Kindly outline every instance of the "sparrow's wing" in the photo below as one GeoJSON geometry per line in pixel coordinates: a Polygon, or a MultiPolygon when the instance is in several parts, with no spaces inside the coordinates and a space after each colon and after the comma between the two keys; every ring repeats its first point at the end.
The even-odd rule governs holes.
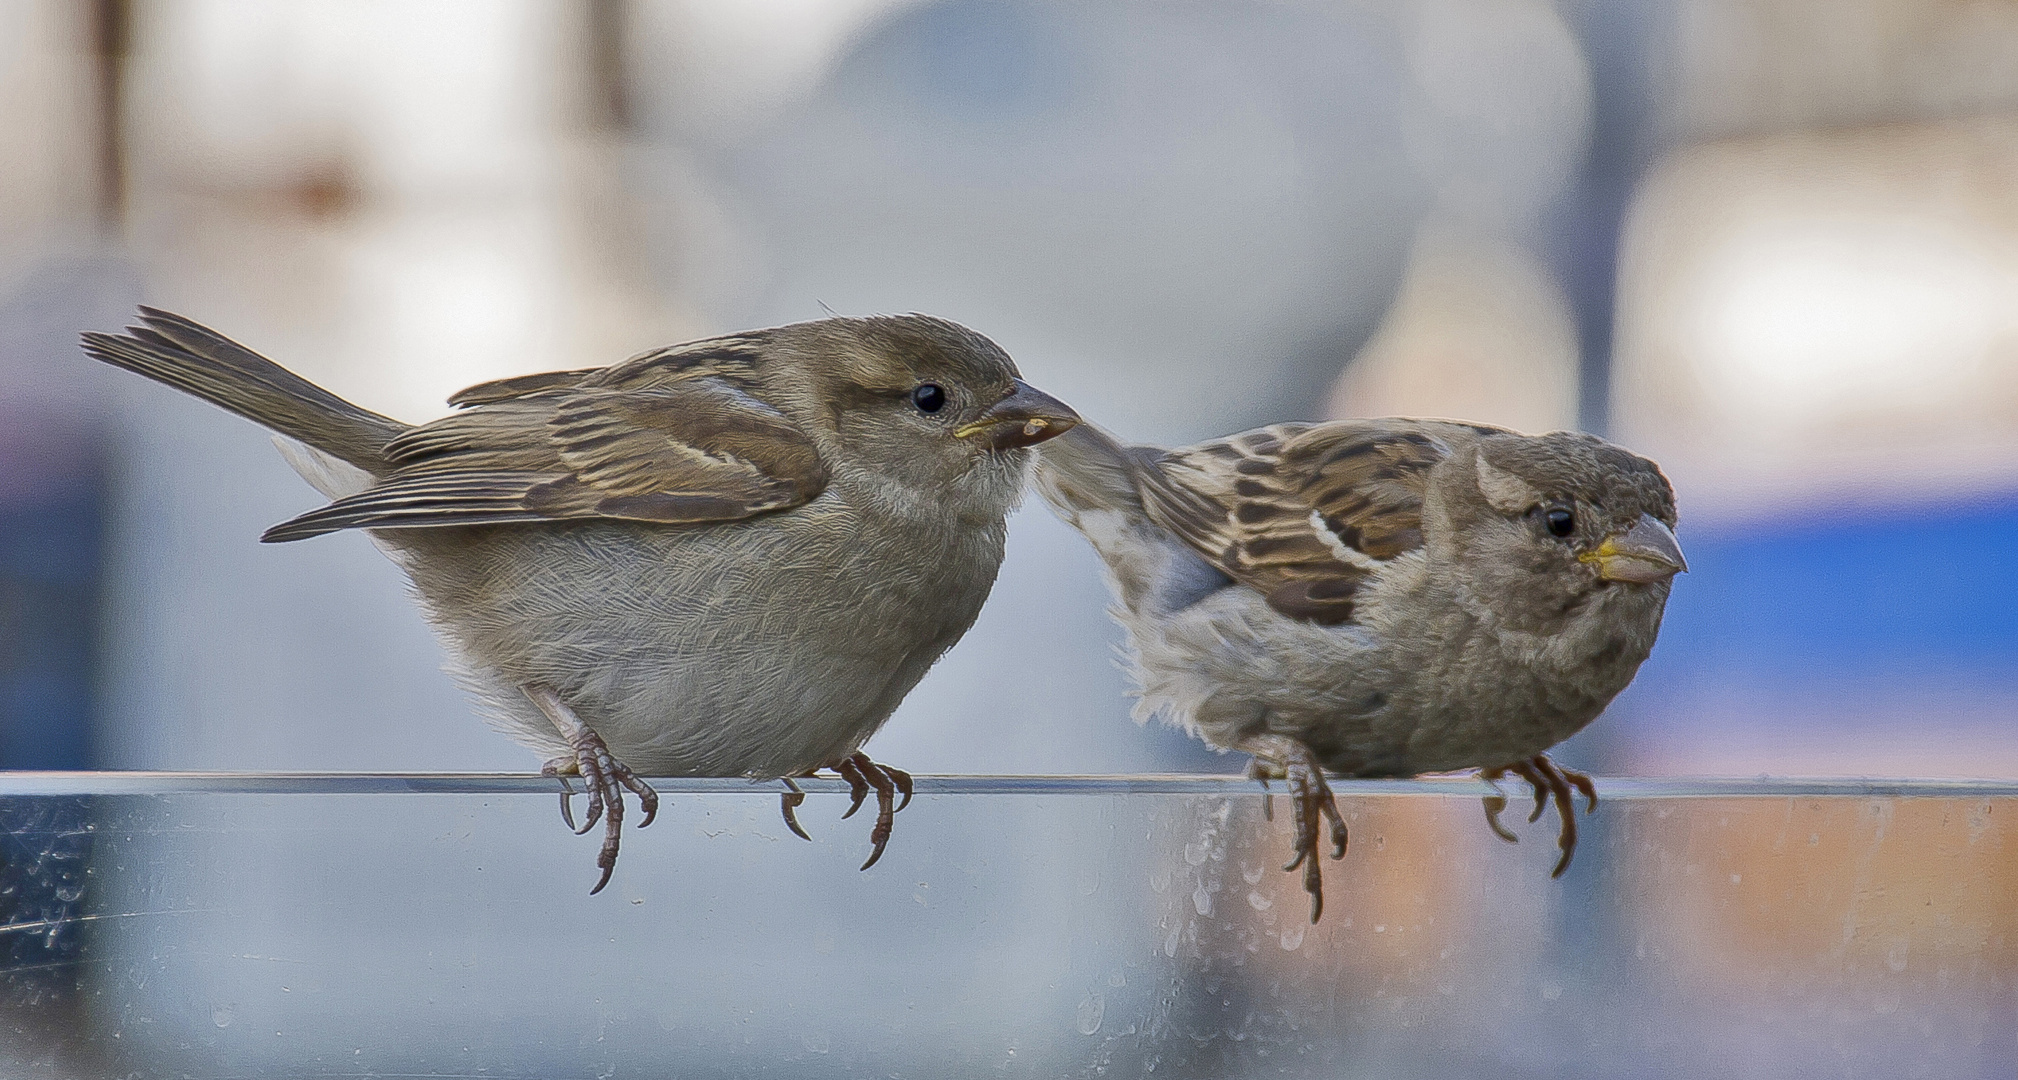
{"type": "Polygon", "coordinates": [[[543,391],[572,388],[603,369],[589,368],[540,373],[494,380],[473,385],[457,392],[446,400],[449,405],[461,408],[497,402],[543,391]]]}
{"type": "Polygon", "coordinates": [[[662,367],[635,378],[613,380],[609,368],[588,374],[571,385],[540,387],[535,376],[520,381],[529,389],[514,397],[488,397],[500,384],[485,384],[484,403],[406,432],[385,449],[396,469],[373,488],[276,526],[263,539],[282,542],[345,528],[387,529],[596,518],[674,524],[741,519],[802,504],[822,492],[829,477],[812,441],[776,409],[748,392],[743,381],[721,371],[691,366],[662,367]]]}
{"type": "Polygon", "coordinates": [[[1144,472],[1142,487],[1148,513],[1232,578],[1263,593],[1271,607],[1287,615],[1324,624],[1350,622],[1355,592],[1389,560],[1422,546],[1422,501],[1430,469],[1450,455],[1454,444],[1490,430],[1448,423],[1399,420],[1351,420],[1312,425],[1277,425],[1170,452],[1144,472]]]}

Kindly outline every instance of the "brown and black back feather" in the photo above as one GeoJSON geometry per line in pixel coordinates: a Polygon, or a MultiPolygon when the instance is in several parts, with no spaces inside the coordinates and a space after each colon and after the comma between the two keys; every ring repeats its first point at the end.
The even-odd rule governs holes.
{"type": "Polygon", "coordinates": [[[1168,452],[1140,474],[1145,506],[1150,516],[1236,581],[1262,592],[1271,606],[1286,615],[1325,625],[1351,621],[1355,594],[1386,562],[1422,546],[1422,508],[1429,472],[1459,445],[1496,430],[1444,422],[1383,419],[1275,425],[1168,452]]]}

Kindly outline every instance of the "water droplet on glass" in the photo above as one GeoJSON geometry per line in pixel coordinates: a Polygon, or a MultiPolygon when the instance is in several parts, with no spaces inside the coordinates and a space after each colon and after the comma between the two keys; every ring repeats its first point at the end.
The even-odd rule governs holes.
{"type": "Polygon", "coordinates": [[[801,1041],[806,1050],[818,1054],[827,1054],[830,1049],[830,1039],[826,1033],[808,1033],[801,1036],[801,1041]]]}
{"type": "Polygon", "coordinates": [[[1248,904],[1256,911],[1265,911],[1272,907],[1273,901],[1258,891],[1250,891],[1247,897],[1248,904]]]}
{"type": "Polygon", "coordinates": [[[1280,937],[1281,948],[1286,951],[1296,951],[1304,941],[1307,927],[1302,924],[1298,923],[1283,930],[1280,937]]]}
{"type": "Polygon", "coordinates": [[[235,1010],[228,1006],[218,1006],[213,1011],[212,1017],[214,1025],[220,1028],[228,1028],[235,1019],[235,1010]]]}
{"type": "Polygon", "coordinates": [[[1208,855],[1206,845],[1199,842],[1192,842],[1185,845],[1183,854],[1186,863],[1194,867],[1202,865],[1207,859],[1208,855]]]}
{"type": "Polygon", "coordinates": [[[1180,931],[1174,926],[1164,941],[1163,948],[1166,957],[1175,958],[1180,939],[1180,931]]]}
{"type": "Polygon", "coordinates": [[[1896,943],[1888,950],[1886,959],[1889,969],[1896,973],[1904,971],[1907,966],[1909,951],[1909,944],[1903,940],[1896,943]]]}
{"type": "Polygon", "coordinates": [[[1159,894],[1167,892],[1171,882],[1171,871],[1166,867],[1162,867],[1151,874],[1150,883],[1153,891],[1159,894]]]}
{"type": "Polygon", "coordinates": [[[1201,883],[1194,888],[1192,895],[1192,901],[1197,912],[1201,916],[1211,916],[1213,904],[1210,894],[1205,890],[1204,885],[1201,883]]]}
{"type": "Polygon", "coordinates": [[[1104,1016],[1104,996],[1098,993],[1088,995],[1078,1006],[1076,1018],[1076,1028],[1083,1035],[1093,1035],[1099,1030],[1104,1016]]]}
{"type": "Polygon", "coordinates": [[[1250,868],[1243,864],[1242,869],[1242,877],[1249,885],[1258,885],[1265,874],[1265,868],[1258,866],[1250,868]]]}

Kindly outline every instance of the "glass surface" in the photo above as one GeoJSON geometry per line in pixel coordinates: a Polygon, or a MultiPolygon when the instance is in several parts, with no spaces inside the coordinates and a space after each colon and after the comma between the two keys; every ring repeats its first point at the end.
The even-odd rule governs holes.
{"type": "Polygon", "coordinates": [[[1602,801],[1564,878],[1551,881],[1556,819],[1509,816],[1520,844],[1491,836],[1472,780],[1339,784],[1353,845],[1343,861],[1325,863],[1327,911],[1315,927],[1287,858],[1287,805],[1269,822],[1258,786],[1230,778],[923,778],[882,862],[866,873],[868,811],[846,821],[839,783],[808,782],[807,844],[782,826],[775,785],[667,780],[658,822],[629,832],[614,881],[592,898],[594,840],[562,829],[551,782],[516,776],[0,774],[0,814],[8,825],[0,1075],[117,1077],[456,1076],[1605,1076],[2010,1076],[2017,1070],[2018,784],[1599,780],[1602,801]]]}

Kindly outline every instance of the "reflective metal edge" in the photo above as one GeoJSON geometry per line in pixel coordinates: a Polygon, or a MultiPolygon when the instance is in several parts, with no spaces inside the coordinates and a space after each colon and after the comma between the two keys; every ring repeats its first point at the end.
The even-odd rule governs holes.
{"type": "MultiPolygon", "coordinates": [[[[114,772],[0,771],[0,797],[111,795],[192,795],[553,794],[556,781],[531,774],[469,773],[114,772]]],[[[1602,800],[1757,797],[2018,798],[2018,780],[1761,776],[1742,778],[1729,777],[1595,778],[1602,800]]],[[[921,775],[914,778],[918,795],[1103,795],[1132,794],[1254,796],[1264,793],[1259,784],[1236,775],[1147,774],[1143,775],[921,775]]],[[[1475,778],[1454,776],[1421,779],[1335,780],[1331,784],[1339,796],[1478,796],[1490,790],[1475,778]]],[[[662,794],[777,794],[778,782],[733,778],[653,777],[650,782],[662,794]]],[[[808,792],[846,792],[844,780],[825,777],[798,780],[808,792]]]]}

